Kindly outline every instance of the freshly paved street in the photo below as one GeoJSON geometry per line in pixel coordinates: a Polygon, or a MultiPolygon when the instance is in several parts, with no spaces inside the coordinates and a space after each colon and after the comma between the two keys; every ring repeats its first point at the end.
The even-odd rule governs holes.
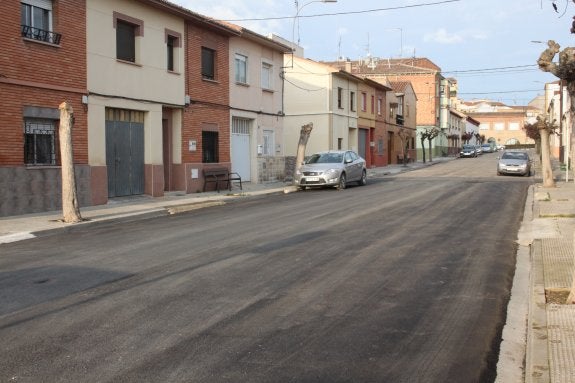
{"type": "Polygon", "coordinates": [[[489,382],[495,379],[497,358],[515,266],[516,242],[528,189],[534,178],[495,176],[495,153],[475,159],[462,159],[402,174],[374,176],[366,187],[351,187],[345,191],[323,190],[235,199],[225,204],[168,216],[76,226],[73,230],[54,231],[30,240],[0,244],[0,381],[119,382],[489,382]]]}

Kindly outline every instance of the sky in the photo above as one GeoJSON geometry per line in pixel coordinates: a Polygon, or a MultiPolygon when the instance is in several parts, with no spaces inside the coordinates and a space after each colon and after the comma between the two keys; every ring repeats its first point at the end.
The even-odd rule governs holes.
{"type": "Polygon", "coordinates": [[[575,14],[575,3],[571,0],[341,0],[327,3],[317,0],[229,0],[218,2],[211,0],[170,0],[202,15],[234,23],[263,35],[275,34],[304,47],[305,57],[318,61],[334,61],[341,57],[357,60],[370,56],[382,59],[391,58],[426,57],[440,67],[444,76],[458,79],[459,97],[464,100],[489,99],[511,105],[526,105],[538,95],[543,95],[544,83],[558,80],[553,75],[539,71],[536,61],[550,39],[555,40],[563,48],[575,45],[575,36],[570,30],[575,14]]]}

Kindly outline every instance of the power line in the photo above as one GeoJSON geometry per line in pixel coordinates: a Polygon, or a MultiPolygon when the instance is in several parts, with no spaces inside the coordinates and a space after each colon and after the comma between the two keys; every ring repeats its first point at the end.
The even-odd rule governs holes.
{"type": "Polygon", "coordinates": [[[527,68],[531,68],[536,69],[537,65],[535,64],[530,64],[528,65],[508,66],[504,67],[488,68],[478,69],[460,70],[446,71],[442,71],[443,74],[450,73],[458,74],[461,73],[484,73],[494,71],[500,71],[514,69],[527,68]]]}
{"type": "MultiPolygon", "coordinates": [[[[297,18],[307,18],[316,17],[335,16],[344,15],[359,14],[379,12],[412,8],[440,5],[448,3],[458,2],[462,0],[446,0],[434,2],[408,5],[395,7],[381,8],[357,11],[338,12],[332,13],[326,13],[310,15],[298,15],[297,18]]],[[[294,19],[294,16],[280,16],[278,17],[252,18],[238,19],[221,19],[220,21],[232,22],[253,21],[268,21],[275,20],[294,19]]]]}
{"type": "Polygon", "coordinates": [[[458,95],[478,95],[497,94],[517,93],[537,92],[541,91],[541,89],[537,89],[535,90],[521,90],[505,91],[485,92],[477,92],[463,93],[459,93],[458,91],[458,95]]]}

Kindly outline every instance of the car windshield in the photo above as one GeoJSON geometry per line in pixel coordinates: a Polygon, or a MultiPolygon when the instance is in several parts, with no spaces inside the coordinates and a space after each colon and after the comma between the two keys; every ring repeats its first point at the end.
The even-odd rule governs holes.
{"type": "Polygon", "coordinates": [[[463,145],[463,149],[474,149],[476,148],[472,145],[463,145]]]}
{"type": "Polygon", "coordinates": [[[504,159],[510,159],[523,160],[527,160],[528,158],[527,154],[526,153],[516,152],[505,152],[502,156],[501,158],[504,159]]]}
{"type": "Polygon", "coordinates": [[[343,160],[343,153],[320,153],[312,155],[307,162],[308,164],[319,163],[341,163],[343,160]]]}

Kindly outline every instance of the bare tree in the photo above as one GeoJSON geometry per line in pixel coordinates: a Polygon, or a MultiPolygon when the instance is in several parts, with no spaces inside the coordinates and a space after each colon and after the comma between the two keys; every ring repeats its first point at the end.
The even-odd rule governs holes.
{"type": "MultiPolygon", "coordinates": [[[[575,143],[574,129],[575,127],[575,47],[568,47],[560,51],[560,45],[552,40],[548,40],[548,48],[542,52],[537,62],[539,67],[543,71],[548,72],[554,75],[561,80],[566,87],[570,100],[570,105],[569,112],[571,124],[571,148],[575,143]],[[558,52],[559,54],[559,61],[555,62],[553,61],[558,52]]],[[[571,158],[572,164],[573,166],[573,158],[571,158]]]]}
{"type": "Polygon", "coordinates": [[[74,119],[72,106],[67,102],[63,102],[59,105],[60,115],[59,137],[61,152],[62,186],[62,197],[63,219],[65,223],[76,223],[82,221],[80,213],[76,186],[73,160],[72,141],[72,130],[74,119]]]}
{"type": "MultiPolygon", "coordinates": [[[[305,157],[305,152],[306,148],[311,132],[313,128],[313,123],[309,123],[302,126],[300,130],[300,135],[298,144],[294,174],[296,174],[301,167],[305,157]]],[[[294,181],[295,183],[295,176],[294,181]]]]}
{"type": "Polygon", "coordinates": [[[428,133],[427,137],[429,148],[429,161],[432,162],[432,140],[437,137],[440,133],[441,132],[438,128],[434,127],[430,129],[428,129],[429,135],[428,133]]]}
{"type": "Polygon", "coordinates": [[[407,152],[409,144],[409,140],[411,137],[411,135],[406,128],[401,128],[398,133],[398,135],[401,141],[402,145],[402,162],[405,167],[407,163],[407,152]]]}
{"type": "Polygon", "coordinates": [[[462,142],[463,141],[465,144],[469,144],[469,142],[474,136],[472,132],[467,132],[461,135],[462,142]]]}

